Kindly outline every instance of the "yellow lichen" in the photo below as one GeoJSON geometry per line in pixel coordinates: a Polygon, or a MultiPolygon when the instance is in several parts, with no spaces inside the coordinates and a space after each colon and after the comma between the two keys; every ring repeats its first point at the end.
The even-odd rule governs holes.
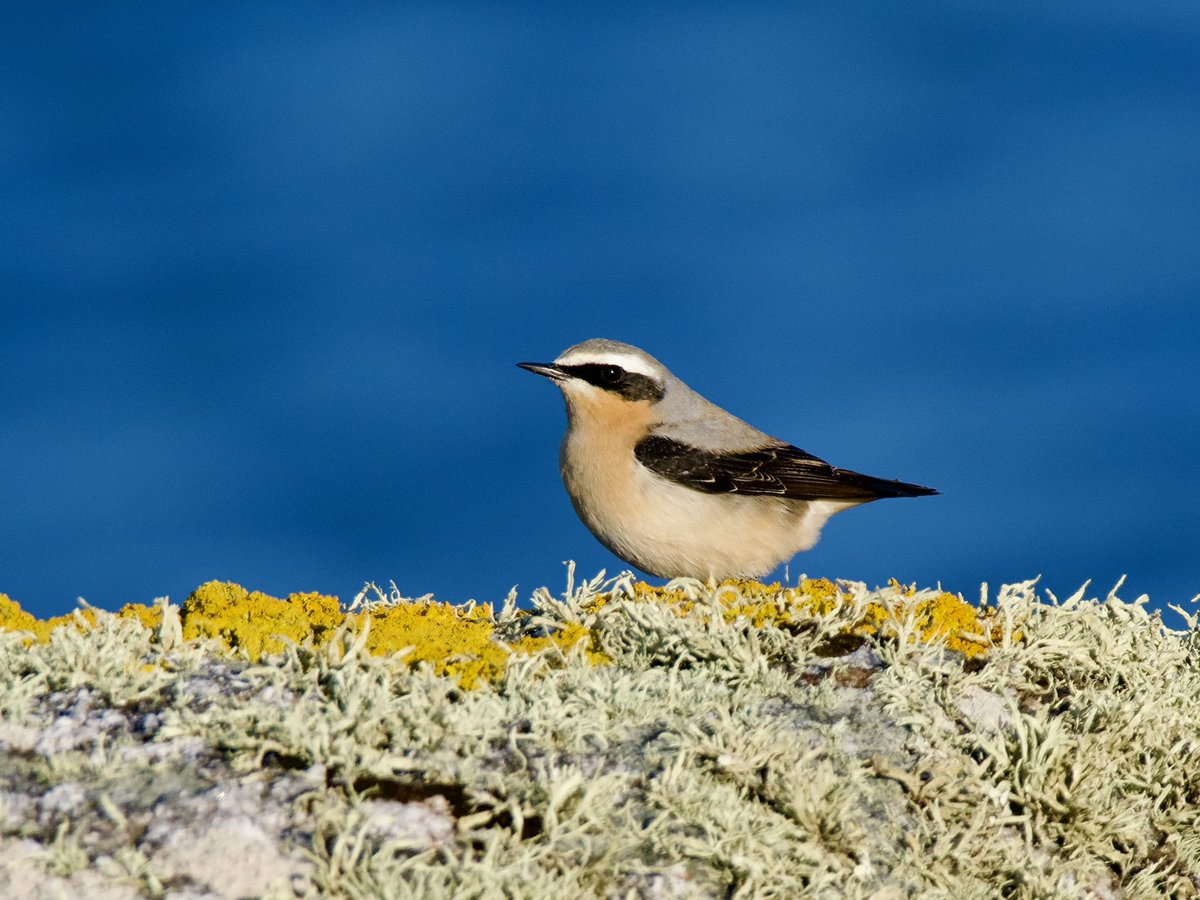
{"type": "Polygon", "coordinates": [[[503,670],[509,653],[492,639],[493,626],[486,608],[477,607],[469,611],[443,603],[424,601],[377,608],[370,612],[371,624],[366,646],[371,653],[380,654],[411,648],[406,660],[412,663],[428,663],[437,674],[455,677],[464,687],[471,688],[483,681],[495,681],[503,670]]]}
{"type": "Polygon", "coordinates": [[[343,618],[337,598],[313,593],[293,593],[285,600],[257,592],[249,592],[237,584],[213,581],[200,586],[183,602],[181,617],[185,640],[201,637],[218,638],[232,650],[244,652],[251,661],[258,661],[263,655],[281,652],[289,641],[300,644],[310,640],[315,646],[323,643],[341,623],[343,618]]]}
{"type": "MultiPolygon", "coordinates": [[[[412,664],[428,664],[436,674],[453,677],[466,689],[498,680],[504,671],[510,653],[533,654],[553,645],[566,649],[592,636],[581,626],[568,626],[548,637],[519,639],[511,650],[495,640],[490,606],[459,606],[431,601],[378,606],[369,612],[344,616],[336,598],[315,594],[292,594],[284,601],[228,583],[212,582],[203,585],[185,601],[181,614],[185,640],[198,637],[217,638],[232,650],[244,652],[252,661],[283,650],[287,642],[321,644],[327,642],[346,619],[361,628],[363,615],[371,616],[365,649],[377,655],[407,650],[406,661],[412,664]]],[[[603,655],[589,646],[585,651],[593,662],[603,661],[603,655]]]]}
{"type": "MultiPolygon", "coordinates": [[[[874,603],[868,605],[865,617],[855,628],[856,635],[877,634],[886,638],[895,638],[902,624],[911,616],[913,631],[909,640],[924,642],[944,641],[946,647],[972,658],[986,654],[993,629],[990,610],[982,613],[957,596],[942,592],[935,596],[890,609],[874,603]]],[[[908,597],[916,592],[908,591],[908,597]]]]}
{"type": "Polygon", "coordinates": [[[581,645],[586,659],[594,665],[606,665],[612,662],[611,658],[598,647],[595,637],[589,629],[581,623],[571,622],[564,624],[560,629],[544,637],[525,636],[513,645],[514,650],[522,654],[532,655],[554,645],[565,653],[581,645]]]}
{"type": "Polygon", "coordinates": [[[24,610],[14,601],[5,594],[0,594],[0,629],[29,632],[40,643],[46,643],[54,630],[63,625],[85,626],[95,626],[95,612],[88,608],[80,609],[70,614],[39,620],[24,610]]]}
{"type": "Polygon", "coordinates": [[[32,633],[40,642],[44,642],[48,639],[50,628],[48,622],[39,620],[24,610],[6,594],[0,594],[0,629],[8,631],[20,631],[32,633]]]}
{"type": "MultiPolygon", "coordinates": [[[[749,580],[730,580],[716,584],[715,597],[722,608],[722,617],[729,623],[745,618],[754,627],[795,625],[804,620],[832,612],[840,602],[840,593],[835,585],[827,579],[804,579],[797,587],[784,589],[778,582],[769,585],[749,580]]],[[[645,582],[638,582],[633,585],[634,600],[666,603],[683,616],[695,609],[697,601],[683,591],[656,587],[645,582]]]]}
{"type": "Polygon", "coordinates": [[[593,647],[591,631],[576,623],[570,623],[546,637],[521,637],[508,648],[495,640],[490,607],[478,606],[469,609],[429,601],[378,608],[371,612],[371,627],[366,646],[372,653],[381,654],[409,648],[408,662],[429,664],[437,674],[454,677],[467,689],[484,682],[496,682],[503,673],[510,654],[532,655],[555,645],[565,652],[583,641],[589,642],[584,651],[589,661],[600,665],[609,659],[593,647]]]}
{"type": "Polygon", "coordinates": [[[156,630],[160,627],[162,620],[162,609],[158,606],[149,606],[131,603],[124,606],[116,613],[118,618],[129,619],[136,621],[148,630],[156,630]]]}
{"type": "MultiPolygon", "coordinates": [[[[985,654],[993,627],[990,610],[983,613],[956,596],[943,592],[933,597],[889,607],[874,602],[867,605],[861,619],[847,626],[846,633],[857,637],[878,636],[892,640],[899,634],[899,625],[911,615],[914,625],[909,639],[923,642],[944,641],[946,646],[971,658],[985,654]]],[[[740,619],[757,628],[767,626],[795,628],[815,618],[829,615],[844,601],[838,587],[827,579],[804,579],[794,588],[784,588],[778,583],[766,585],[753,581],[728,581],[717,585],[715,595],[725,621],[732,623],[740,619]]],[[[696,602],[683,591],[658,588],[643,582],[633,585],[634,600],[664,603],[685,616],[695,608],[696,602]]],[[[916,598],[916,588],[903,588],[893,580],[891,586],[899,589],[904,598],[916,598]]]]}

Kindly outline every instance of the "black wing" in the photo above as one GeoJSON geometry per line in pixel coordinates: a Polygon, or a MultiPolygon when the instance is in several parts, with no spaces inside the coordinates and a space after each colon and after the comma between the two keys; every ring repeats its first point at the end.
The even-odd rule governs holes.
{"type": "Polygon", "coordinates": [[[740,493],[752,495],[772,495],[794,499],[813,500],[823,499],[862,502],[883,498],[938,494],[934,489],[893,480],[881,479],[834,467],[822,460],[794,446],[782,444],[746,451],[723,453],[703,450],[667,437],[651,435],[641,440],[635,447],[635,455],[642,464],[657,474],[683,485],[708,493],[740,493]]]}

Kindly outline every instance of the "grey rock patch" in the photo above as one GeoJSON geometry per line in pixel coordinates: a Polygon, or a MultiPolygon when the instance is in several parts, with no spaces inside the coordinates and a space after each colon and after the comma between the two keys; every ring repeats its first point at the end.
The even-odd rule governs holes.
{"type": "Polygon", "coordinates": [[[69,900],[131,900],[145,896],[134,886],[106,876],[96,869],[84,869],[65,876],[48,871],[43,863],[48,854],[47,849],[39,842],[27,839],[23,840],[0,836],[0,896],[8,900],[48,900],[52,898],[65,898],[69,900]]]}
{"type": "Polygon", "coordinates": [[[158,832],[162,842],[149,858],[161,879],[189,881],[192,887],[217,897],[245,897],[260,896],[273,889],[277,891],[289,885],[294,877],[301,874],[305,866],[294,854],[285,853],[280,845],[275,823],[262,823],[262,810],[249,814],[223,814],[211,819],[197,819],[187,826],[177,818],[170,821],[158,832]]]}
{"type": "Polygon", "coordinates": [[[983,732],[993,734],[1012,726],[1014,720],[1011,707],[1002,695],[985,689],[977,685],[968,685],[962,692],[957,703],[958,712],[970,723],[983,732]]]}
{"type": "Polygon", "coordinates": [[[402,802],[390,800],[367,800],[363,802],[364,824],[366,832],[382,841],[389,841],[408,847],[424,848],[449,845],[454,837],[455,821],[448,802],[443,796],[434,796],[423,802],[402,802]]]}

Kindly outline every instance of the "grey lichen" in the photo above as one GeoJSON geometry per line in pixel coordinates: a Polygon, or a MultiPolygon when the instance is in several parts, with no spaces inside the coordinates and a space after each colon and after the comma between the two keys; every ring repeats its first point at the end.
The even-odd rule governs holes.
{"type": "Polygon", "coordinates": [[[919,630],[912,589],[842,584],[836,602],[802,618],[733,616],[723,590],[692,582],[671,584],[684,605],[649,602],[628,578],[571,583],[561,597],[539,589],[530,615],[510,601],[496,617],[495,634],[514,645],[532,633],[586,627],[594,647],[511,655],[501,679],[469,689],[399,655],[370,655],[351,626],[323,647],[296,646],[252,664],[182,635],[169,606],[159,629],[100,613],[82,629],[58,629],[45,645],[0,633],[0,891],[1,896],[689,897],[1143,897],[1200,895],[1200,641],[1195,621],[1172,631],[1139,600],[1038,597],[1032,582],[1008,586],[989,604],[992,633],[968,636],[987,650],[969,658],[937,641],[906,639],[919,630]],[[890,627],[845,640],[870,609],[888,612],[890,627]]]}

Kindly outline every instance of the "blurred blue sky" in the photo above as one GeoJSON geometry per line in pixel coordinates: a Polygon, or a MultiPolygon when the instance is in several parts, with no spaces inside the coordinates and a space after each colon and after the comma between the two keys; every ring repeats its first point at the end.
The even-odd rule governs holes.
{"type": "Polygon", "coordinates": [[[274,2],[222,6],[27,4],[7,10],[0,57],[0,589],[40,615],[68,611],[78,595],[104,607],[186,593],[213,577],[278,594],[313,589],[350,598],[368,579],[453,601],[563,585],[566,558],[586,574],[623,568],[577,522],[557,476],[557,444],[565,420],[557,390],[513,366],[598,335],[643,345],[702,393],[764,429],[847,468],[938,486],[941,498],[883,502],[839,516],[789,571],[881,583],[890,577],[964,592],[1037,576],[1061,597],[1092,577],[1100,594],[1128,572],[1123,596],[1182,603],[1200,591],[1200,350],[1200,7],[1194,3],[960,3],[570,6],[369,4],[351,7],[274,2]]]}

